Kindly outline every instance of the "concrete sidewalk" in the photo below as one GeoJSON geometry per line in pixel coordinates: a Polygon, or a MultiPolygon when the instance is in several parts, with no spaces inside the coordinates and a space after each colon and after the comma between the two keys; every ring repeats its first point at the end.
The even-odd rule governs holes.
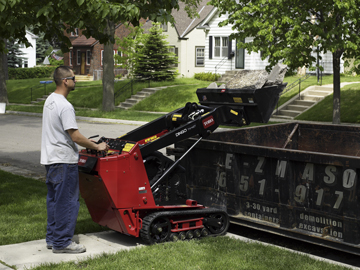
{"type": "Polygon", "coordinates": [[[16,269],[26,269],[47,263],[55,263],[85,260],[105,253],[110,254],[144,245],[141,239],[129,236],[112,231],[106,231],[106,232],[83,234],[74,236],[73,240],[84,245],[87,250],[85,253],[77,254],[55,254],[50,250],[47,249],[45,239],[16,244],[0,246],[0,270],[10,270],[10,267],[16,267],[16,269]]]}

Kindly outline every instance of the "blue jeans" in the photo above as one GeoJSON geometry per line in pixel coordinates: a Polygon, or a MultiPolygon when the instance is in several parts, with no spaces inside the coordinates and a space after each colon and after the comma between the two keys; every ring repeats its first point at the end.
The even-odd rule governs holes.
{"type": "Polygon", "coordinates": [[[46,184],[48,189],[47,200],[47,226],[46,243],[53,246],[54,249],[63,249],[69,245],[74,234],[79,208],[79,187],[78,164],[53,164],[51,165],[45,165],[47,173],[46,178],[46,184]]]}

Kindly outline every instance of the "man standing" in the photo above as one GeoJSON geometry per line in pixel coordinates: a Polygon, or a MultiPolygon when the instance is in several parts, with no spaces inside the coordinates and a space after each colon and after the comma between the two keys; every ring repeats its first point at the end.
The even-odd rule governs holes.
{"type": "Polygon", "coordinates": [[[42,123],[41,164],[45,165],[47,173],[46,178],[46,184],[48,188],[47,201],[47,231],[46,238],[47,248],[52,249],[53,253],[81,253],[87,251],[84,246],[71,241],[74,234],[79,208],[79,191],[78,160],[78,152],[77,143],[81,146],[99,151],[108,151],[108,146],[105,142],[98,144],[88,139],[79,132],[76,121],[74,107],[67,101],[67,96],[75,87],[76,80],[73,72],[70,67],[60,66],[54,71],[54,80],[56,84],[56,90],[47,99],[44,105],[42,123]]]}

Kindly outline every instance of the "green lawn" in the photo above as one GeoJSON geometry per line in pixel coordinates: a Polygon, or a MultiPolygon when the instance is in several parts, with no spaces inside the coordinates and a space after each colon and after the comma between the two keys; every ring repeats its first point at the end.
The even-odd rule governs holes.
{"type": "MultiPolygon", "coordinates": [[[[46,230],[46,200],[47,188],[45,183],[28,178],[11,174],[0,170],[0,239],[0,245],[4,245],[17,243],[45,238],[46,230]]],[[[101,231],[105,229],[92,221],[84,201],[81,198],[76,234],[101,231]]]]}
{"type": "Polygon", "coordinates": [[[174,270],[228,270],[266,270],[270,269],[283,270],[311,270],[315,269],[320,270],[340,270],[349,268],[342,267],[313,259],[305,255],[300,255],[274,247],[266,246],[255,243],[247,243],[226,237],[217,237],[213,238],[206,238],[201,240],[181,241],[174,243],[168,243],[136,248],[129,251],[122,251],[115,254],[104,254],[92,259],[79,262],[70,262],[58,264],[49,264],[33,268],[37,270],[54,269],[54,270],[83,269],[101,270],[106,269],[122,269],[126,270],[141,269],[156,269],[161,270],[165,269],[174,270]]]}
{"type": "MultiPolygon", "coordinates": [[[[36,78],[38,79],[10,80],[6,81],[9,103],[30,104],[31,100],[35,100],[50,92],[54,91],[56,87],[54,82],[50,84],[46,84],[46,90],[44,84],[40,84],[40,81],[44,81],[53,80],[50,78],[36,78]]],[[[102,81],[85,81],[83,82],[77,82],[75,90],[68,96],[68,100],[72,103],[74,107],[91,108],[101,108],[102,102],[102,81]]],[[[151,81],[141,82],[136,82],[131,85],[129,80],[125,80],[116,82],[114,88],[114,93],[119,93],[115,103],[118,104],[144,88],[149,87],[154,87],[176,85],[194,85],[194,91],[196,91],[196,85],[204,82],[193,79],[184,78],[182,79],[176,79],[170,82],[155,82],[151,81]]],[[[209,81],[205,85],[209,85],[209,81]]]]}
{"type": "MultiPolygon", "coordinates": [[[[345,268],[312,259],[307,256],[297,254],[272,246],[266,246],[256,243],[247,243],[226,237],[210,237],[200,240],[182,241],[135,248],[128,251],[122,251],[115,254],[104,254],[94,258],[83,261],[68,262],[59,264],[46,264],[33,268],[38,270],[57,269],[100,269],[177,269],[247,269],[251,270],[262,269],[295,269],[304,270],[309,269],[332,270],[345,268]]],[[[14,175],[0,170],[0,232],[0,245],[5,245],[45,238],[46,228],[46,187],[45,183],[32,179],[14,175]]],[[[75,234],[81,234],[100,231],[105,229],[92,221],[84,202],[82,199],[75,234]]]]}
{"type": "Polygon", "coordinates": [[[133,106],[130,110],[135,111],[137,110],[140,111],[169,112],[184,106],[188,102],[199,102],[195,91],[199,88],[203,88],[208,86],[210,82],[198,81],[197,80],[196,84],[184,85],[172,87],[167,88],[157,92],[133,106]]]}
{"type": "MultiPolygon", "coordinates": [[[[360,83],[344,86],[341,90],[341,107],[340,111],[341,115],[341,122],[346,123],[360,123],[360,109],[358,105],[360,100],[360,83]]],[[[333,100],[333,95],[331,94],[324,99],[315,106],[311,108],[294,119],[298,120],[317,121],[332,122],[333,100]]]]}
{"type": "MultiPolygon", "coordinates": [[[[314,85],[320,85],[333,84],[333,76],[331,75],[326,75],[318,82],[316,76],[311,76],[307,79],[306,80],[301,82],[300,86],[298,85],[293,88],[289,91],[280,96],[278,107],[279,106],[283,104],[299,93],[299,89],[300,87],[300,92],[304,90],[308,87],[314,85]]],[[[341,76],[341,82],[351,82],[360,81],[360,77],[348,76],[341,76]]],[[[296,76],[288,76],[290,77],[285,77],[284,82],[287,82],[288,84],[289,85],[297,80],[301,78],[302,77],[296,76]]]]}
{"type": "MultiPolygon", "coordinates": [[[[150,87],[177,85],[173,87],[169,87],[155,93],[137,104],[129,110],[124,110],[118,109],[112,112],[104,112],[100,110],[102,102],[102,88],[101,81],[85,82],[78,82],[74,91],[69,94],[68,99],[73,104],[76,109],[76,115],[81,116],[117,119],[147,121],[152,121],[161,115],[146,112],[169,112],[182,107],[188,102],[197,102],[196,89],[206,87],[211,83],[198,80],[182,78],[171,82],[150,82],[150,87]]],[[[341,121],[351,123],[359,123],[360,119],[357,107],[353,105],[360,103],[360,96],[357,94],[360,87],[359,83],[343,88],[341,96],[341,121]]],[[[50,78],[43,79],[21,80],[11,80],[7,81],[9,100],[12,103],[30,103],[30,93],[27,89],[32,86],[39,85],[39,80],[46,80],[50,78]]],[[[332,96],[330,96],[312,109],[299,116],[297,120],[324,121],[332,121],[332,96]]],[[[134,94],[146,87],[149,87],[149,82],[141,82],[134,84],[132,88],[128,84],[128,88],[124,88],[130,81],[120,81],[115,84],[115,92],[122,88],[122,93],[116,98],[116,104],[118,104],[131,96],[131,92],[134,94]]],[[[28,106],[23,106],[17,105],[7,106],[7,110],[34,112],[42,113],[42,103],[38,105],[28,106]]],[[[297,86],[280,97],[279,104],[280,105],[299,93],[299,86],[297,86]]],[[[316,76],[312,76],[305,81],[301,83],[300,92],[309,86],[318,84],[316,76]]],[[[341,82],[349,82],[360,81],[360,77],[345,76],[341,76],[341,82]]],[[[322,85],[328,84],[332,84],[333,76],[323,76],[322,85]]],[[[301,77],[296,76],[285,77],[284,81],[290,84],[301,77]]],[[[48,88],[55,87],[53,83],[46,87],[48,88]]],[[[37,90],[41,95],[43,88],[37,90]]]]}

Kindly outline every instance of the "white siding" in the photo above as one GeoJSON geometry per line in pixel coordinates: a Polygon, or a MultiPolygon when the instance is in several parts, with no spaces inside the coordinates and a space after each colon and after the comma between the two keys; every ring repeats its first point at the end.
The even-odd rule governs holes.
{"type": "MultiPolygon", "coordinates": [[[[24,58],[23,62],[26,61],[28,62],[28,67],[35,67],[36,65],[36,39],[39,38],[35,35],[27,31],[26,32],[26,37],[29,42],[32,46],[27,48],[25,46],[22,48],[19,49],[24,53],[22,54],[24,55],[20,56],[24,58]]],[[[24,67],[24,63],[23,66],[21,67],[24,67]]]]}
{"type": "Polygon", "coordinates": [[[177,69],[180,74],[181,74],[182,64],[182,58],[181,60],[182,54],[181,42],[178,38],[178,35],[175,28],[169,23],[168,22],[167,32],[163,32],[163,33],[166,37],[167,43],[168,41],[168,46],[173,46],[177,48],[178,48],[178,65],[177,69]]]}
{"type": "MultiPolygon", "coordinates": [[[[332,74],[333,72],[333,67],[332,58],[333,60],[332,53],[330,52],[328,52],[325,54],[322,52],[320,55],[322,59],[318,61],[320,62],[319,63],[324,69],[323,74],[332,74]]],[[[344,62],[342,58],[341,57],[340,64],[340,73],[343,73],[344,71],[344,62]]],[[[312,56],[316,58],[317,57],[316,53],[312,53],[312,56]]],[[[316,66],[316,62],[314,62],[313,64],[314,68],[316,66]]],[[[307,72],[309,72],[309,69],[307,69],[307,72]]],[[[317,72],[313,71],[311,72],[315,73],[317,72]]]]}
{"type": "MultiPolygon", "coordinates": [[[[213,48],[212,59],[209,59],[209,37],[212,36],[213,38],[213,47],[214,45],[214,37],[228,37],[233,32],[232,25],[228,25],[224,27],[219,27],[218,24],[222,21],[226,19],[226,15],[223,15],[219,18],[217,14],[209,21],[210,30],[206,32],[206,37],[205,45],[206,43],[205,52],[205,72],[210,72],[214,73],[223,74],[228,70],[236,70],[235,64],[236,50],[236,41],[232,39],[232,49],[235,53],[235,55],[232,59],[228,59],[224,57],[215,57],[213,48]]],[[[253,70],[265,69],[266,65],[268,65],[268,61],[266,59],[265,61],[261,60],[260,53],[251,52],[249,55],[246,49],[245,51],[244,58],[244,69],[253,70]]],[[[246,38],[244,42],[248,42],[252,40],[252,38],[246,38]]]]}
{"type": "Polygon", "coordinates": [[[167,36],[166,40],[169,42],[168,46],[174,46],[178,48],[178,59],[179,63],[177,68],[180,77],[193,77],[195,73],[204,72],[205,68],[203,67],[195,67],[195,48],[198,47],[205,46],[205,34],[203,30],[194,28],[190,33],[188,33],[184,39],[179,39],[176,29],[169,23],[168,26],[168,31],[163,33],[167,36]]]}
{"type": "MultiPolygon", "coordinates": [[[[214,57],[214,48],[213,51],[213,55],[212,59],[209,59],[209,36],[215,37],[218,36],[229,36],[233,32],[232,25],[228,25],[224,27],[219,27],[218,25],[221,21],[225,20],[227,15],[221,15],[221,17],[218,16],[219,12],[217,12],[210,20],[208,23],[210,30],[206,31],[205,42],[205,72],[210,72],[214,73],[223,74],[228,70],[235,70],[235,57],[230,60],[226,59],[221,67],[215,68],[222,61],[223,57],[214,57]]],[[[268,63],[267,59],[261,61],[260,53],[251,52],[249,55],[245,49],[245,54],[244,69],[251,70],[264,70],[268,63]]],[[[329,52],[325,54],[321,53],[322,59],[320,63],[324,68],[324,73],[331,74],[333,73],[332,62],[332,54],[329,52]]],[[[344,62],[342,58],[341,62],[340,73],[344,72],[344,62]]],[[[232,41],[232,47],[233,51],[236,51],[235,41],[232,41]]],[[[249,42],[253,39],[250,37],[245,39],[245,42],[249,42]]],[[[214,45],[214,39],[213,41],[213,47],[214,45]]],[[[316,64],[314,62],[314,67],[316,64]]]]}

